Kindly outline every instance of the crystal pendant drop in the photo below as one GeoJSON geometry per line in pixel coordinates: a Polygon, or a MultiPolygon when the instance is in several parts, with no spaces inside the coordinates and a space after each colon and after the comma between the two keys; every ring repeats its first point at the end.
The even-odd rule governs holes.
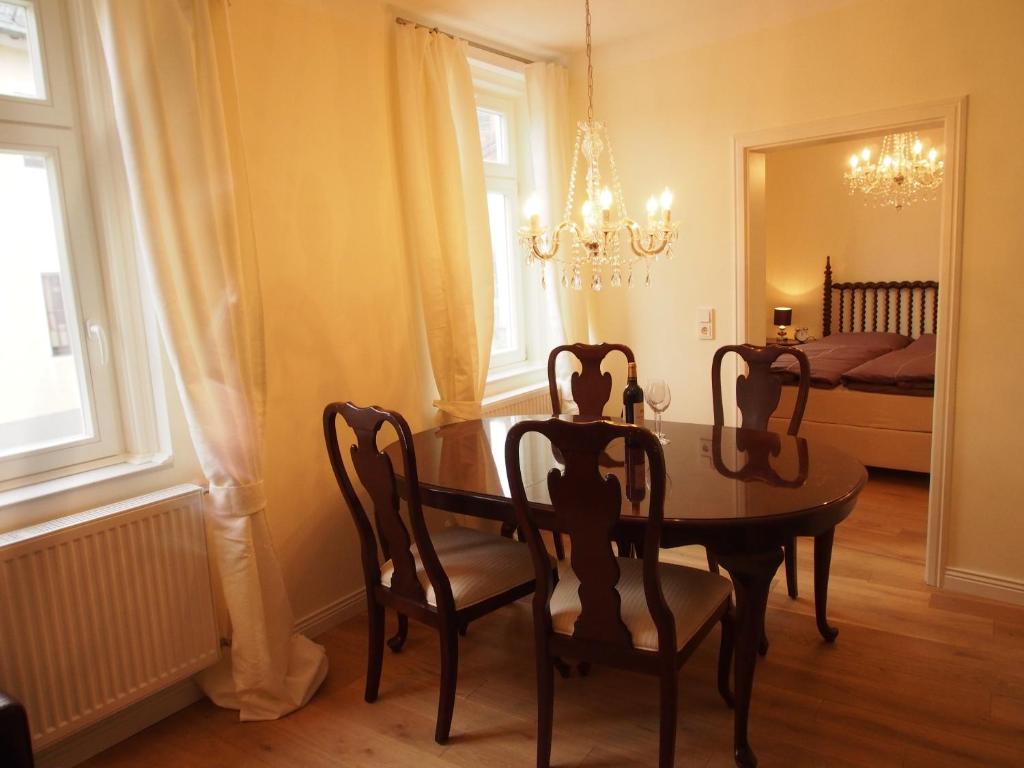
{"type": "Polygon", "coordinates": [[[546,291],[547,285],[546,274],[547,276],[547,265],[543,265],[541,273],[541,288],[546,291]]]}
{"type": "Polygon", "coordinates": [[[645,287],[650,288],[651,286],[651,278],[650,271],[649,267],[647,268],[645,279],[645,287]]]}
{"type": "Polygon", "coordinates": [[[627,287],[632,288],[634,284],[633,277],[633,271],[631,266],[628,271],[627,278],[627,287]]]}
{"type": "Polygon", "coordinates": [[[592,290],[597,291],[601,291],[603,286],[602,281],[602,276],[600,270],[594,270],[592,277],[592,282],[591,286],[592,290]]]}
{"type": "Polygon", "coordinates": [[[574,268],[572,282],[572,286],[574,290],[582,290],[582,277],[578,266],[574,268]]]}
{"type": "Polygon", "coordinates": [[[563,268],[561,275],[561,284],[563,288],[569,288],[569,279],[567,274],[563,268]]]}
{"type": "Polygon", "coordinates": [[[613,269],[610,282],[613,288],[617,288],[621,287],[622,283],[621,273],[620,269],[616,265],[613,269]]]}

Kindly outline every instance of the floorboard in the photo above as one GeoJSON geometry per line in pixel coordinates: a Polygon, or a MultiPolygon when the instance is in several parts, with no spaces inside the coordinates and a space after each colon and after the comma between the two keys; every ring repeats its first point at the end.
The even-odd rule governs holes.
{"type": "MultiPolygon", "coordinates": [[[[800,598],[790,601],[780,574],[770,597],[767,627],[773,645],[757,669],[750,736],[764,768],[1008,767],[1024,765],[1024,609],[932,590],[923,584],[923,558],[928,486],[925,475],[874,471],[854,513],[836,532],[829,614],[841,633],[834,646],[821,642],[813,621],[812,546],[803,541],[799,559],[800,598]]],[[[386,651],[380,699],[371,706],[362,701],[365,654],[365,618],[344,623],[319,639],[328,649],[332,673],[308,707],[280,721],[238,724],[236,715],[202,701],[85,763],[91,768],[133,766],[152,768],[251,766],[255,768],[340,766],[496,768],[533,765],[535,709],[529,604],[525,600],[473,625],[462,643],[458,694],[451,742],[441,747],[432,740],[437,701],[438,643],[434,634],[412,623],[407,647],[398,655],[386,651]]],[[[658,704],[656,680],[596,667],[588,678],[556,679],[553,765],[598,768],[656,765],[658,704]]],[[[723,707],[715,689],[717,632],[693,655],[681,674],[678,768],[731,768],[731,712],[723,707]]],[[[704,567],[704,552],[690,549],[667,552],[665,558],[704,567]]]]}

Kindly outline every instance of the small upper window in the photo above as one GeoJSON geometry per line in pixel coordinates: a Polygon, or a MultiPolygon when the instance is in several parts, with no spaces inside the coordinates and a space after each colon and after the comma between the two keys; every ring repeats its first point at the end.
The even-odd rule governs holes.
{"type": "Polygon", "coordinates": [[[0,0],[0,95],[35,100],[45,100],[46,93],[38,31],[33,4],[27,0],[0,0]]]}
{"type": "Polygon", "coordinates": [[[506,116],[500,112],[478,107],[477,112],[483,156],[485,162],[505,165],[509,163],[508,129],[506,116]]]}

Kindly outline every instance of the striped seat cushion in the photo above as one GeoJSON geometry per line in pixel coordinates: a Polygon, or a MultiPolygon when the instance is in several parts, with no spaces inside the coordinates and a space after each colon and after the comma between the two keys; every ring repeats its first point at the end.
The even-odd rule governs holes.
{"type": "MultiPolygon", "coordinates": [[[[496,535],[458,526],[446,528],[430,536],[442,567],[450,580],[456,609],[460,609],[479,603],[534,580],[535,576],[530,553],[527,545],[496,535]]],[[[426,594],[427,603],[436,607],[436,596],[414,545],[411,549],[416,561],[418,578],[426,594]]],[[[390,588],[394,567],[389,559],[381,566],[381,585],[390,588]]]]}
{"type": "MultiPolygon", "coordinates": [[[[730,581],[720,575],[674,564],[662,563],[660,569],[662,591],[675,619],[677,647],[681,648],[694,637],[705,623],[731,595],[732,586],[730,581]]],[[[621,597],[621,617],[631,633],[634,648],[654,651],[658,650],[658,632],[648,609],[643,587],[642,560],[619,558],[620,578],[616,587],[621,597]]],[[[549,602],[554,633],[570,636],[574,634],[574,625],[581,611],[578,593],[580,582],[568,564],[562,564],[559,570],[559,581],[549,602]]]]}

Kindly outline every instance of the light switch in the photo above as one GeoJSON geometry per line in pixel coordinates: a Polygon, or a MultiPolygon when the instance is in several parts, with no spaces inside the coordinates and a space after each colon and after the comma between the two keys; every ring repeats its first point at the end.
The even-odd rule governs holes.
{"type": "Polygon", "coordinates": [[[697,324],[698,338],[706,340],[713,340],[715,337],[714,320],[714,309],[709,307],[701,307],[697,309],[697,324]]]}

